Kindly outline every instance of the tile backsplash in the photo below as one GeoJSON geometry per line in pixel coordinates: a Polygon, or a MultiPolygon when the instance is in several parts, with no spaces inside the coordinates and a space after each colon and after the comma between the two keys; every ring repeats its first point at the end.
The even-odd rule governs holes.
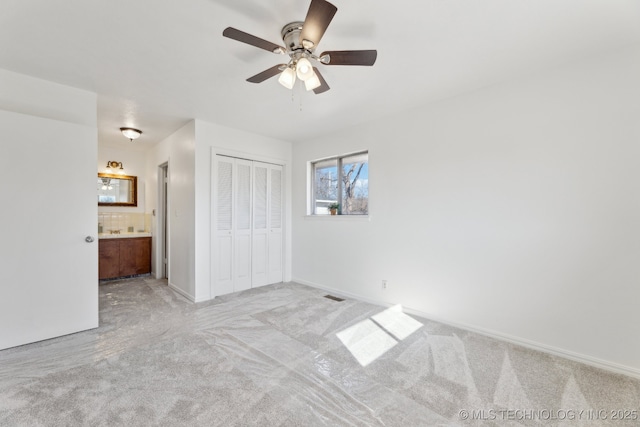
{"type": "Polygon", "coordinates": [[[110,233],[113,231],[119,231],[120,233],[135,232],[150,232],[151,228],[151,214],[139,213],[98,213],[98,233],[110,233]]]}

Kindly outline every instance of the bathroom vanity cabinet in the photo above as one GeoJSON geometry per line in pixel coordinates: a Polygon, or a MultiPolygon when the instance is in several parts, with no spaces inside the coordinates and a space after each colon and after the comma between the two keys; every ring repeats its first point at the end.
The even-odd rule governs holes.
{"type": "Polygon", "coordinates": [[[129,237],[127,238],[107,238],[99,240],[99,279],[108,279],[143,274],[151,273],[151,237],[129,237]]]}

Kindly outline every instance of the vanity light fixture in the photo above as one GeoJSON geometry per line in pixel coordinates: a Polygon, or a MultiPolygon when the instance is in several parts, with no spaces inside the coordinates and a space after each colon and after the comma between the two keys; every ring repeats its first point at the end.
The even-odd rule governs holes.
{"type": "Polygon", "coordinates": [[[143,132],[139,130],[134,128],[127,127],[123,127],[119,129],[125,137],[130,139],[131,142],[135,139],[139,138],[142,133],[143,132]]]}
{"type": "Polygon", "coordinates": [[[106,169],[106,173],[112,173],[110,174],[119,173],[123,173],[123,162],[109,161],[107,163],[106,169]],[[116,169],[120,169],[117,172],[116,169]]]}

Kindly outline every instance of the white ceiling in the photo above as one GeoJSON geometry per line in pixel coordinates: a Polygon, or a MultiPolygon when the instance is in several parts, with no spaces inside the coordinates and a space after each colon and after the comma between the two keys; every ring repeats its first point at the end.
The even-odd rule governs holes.
{"type": "Polygon", "coordinates": [[[132,146],[117,130],[122,126],[138,127],[145,133],[135,144],[143,149],[160,141],[188,121],[194,118],[295,142],[482,87],[575,60],[640,43],[640,0],[428,0],[362,1],[332,0],[339,9],[317,50],[378,49],[378,60],[374,67],[319,66],[332,90],[318,96],[299,88],[288,92],[273,78],[261,84],[247,83],[245,79],[280,62],[285,58],[221,36],[223,29],[229,25],[280,45],[280,28],[290,21],[304,20],[310,0],[1,0],[0,5],[0,68],[10,70],[98,93],[99,144],[132,146]]]}

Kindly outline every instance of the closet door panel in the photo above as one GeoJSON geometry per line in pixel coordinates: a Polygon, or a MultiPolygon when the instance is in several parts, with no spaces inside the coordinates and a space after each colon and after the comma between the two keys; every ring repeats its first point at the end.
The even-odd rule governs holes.
{"type": "Polygon", "coordinates": [[[234,248],[233,241],[233,193],[234,181],[233,177],[234,159],[216,156],[215,168],[214,205],[214,219],[215,235],[214,252],[213,256],[214,260],[214,295],[220,295],[234,292],[233,273],[233,252],[234,248]]]}
{"type": "Polygon", "coordinates": [[[251,193],[252,179],[252,162],[246,160],[236,159],[236,177],[234,190],[235,221],[234,234],[235,238],[234,281],[234,292],[251,288],[252,281],[251,270],[251,229],[252,207],[251,193]]]}
{"type": "Polygon", "coordinates": [[[213,187],[214,237],[212,262],[213,266],[214,295],[220,295],[269,284],[281,282],[283,277],[283,207],[284,201],[283,186],[283,170],[281,166],[259,162],[216,155],[213,187]]]}
{"type": "Polygon", "coordinates": [[[283,197],[282,166],[271,165],[269,173],[269,214],[270,212],[269,223],[270,227],[268,249],[268,284],[282,282],[283,278],[283,259],[282,257],[283,247],[282,243],[283,239],[283,197]]]}
{"type": "Polygon", "coordinates": [[[221,292],[220,294],[233,292],[232,260],[233,240],[231,234],[218,236],[217,254],[216,261],[217,259],[216,275],[215,275],[217,283],[221,292]]]}
{"type": "Polygon", "coordinates": [[[268,242],[267,233],[254,235],[253,240],[253,248],[252,255],[253,253],[252,263],[253,269],[252,282],[252,287],[262,286],[267,284],[267,264],[268,260],[267,256],[268,252],[268,242]]]}
{"type": "Polygon", "coordinates": [[[268,222],[269,218],[268,201],[268,193],[269,165],[258,162],[253,162],[253,210],[252,251],[252,287],[262,286],[268,284],[268,222]]]}
{"type": "Polygon", "coordinates": [[[251,237],[248,235],[238,235],[235,239],[235,247],[236,251],[235,264],[235,275],[234,292],[251,288],[251,237]]]}

